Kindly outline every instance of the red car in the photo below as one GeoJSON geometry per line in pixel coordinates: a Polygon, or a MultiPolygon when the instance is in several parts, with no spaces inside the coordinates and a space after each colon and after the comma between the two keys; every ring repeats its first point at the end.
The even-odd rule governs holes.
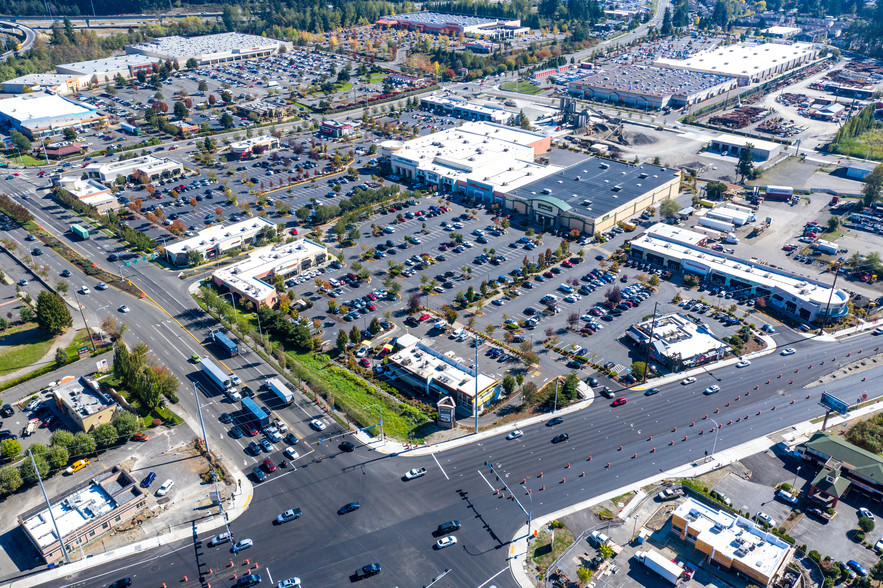
{"type": "Polygon", "coordinates": [[[262,461],[264,469],[268,472],[274,472],[276,469],[276,467],[269,458],[267,458],[262,461]]]}
{"type": "Polygon", "coordinates": [[[623,405],[627,403],[627,399],[624,397],[620,397],[612,402],[612,406],[617,407],[623,405]]]}
{"type": "Polygon", "coordinates": [[[555,274],[550,271],[548,271],[544,273],[543,276],[547,278],[554,278],[554,276],[555,274]]]}
{"type": "Polygon", "coordinates": [[[428,320],[430,317],[430,315],[426,313],[425,313],[421,315],[420,315],[419,319],[421,322],[424,321],[428,320]]]}
{"type": "Polygon", "coordinates": [[[371,293],[370,293],[366,295],[371,301],[376,301],[377,297],[375,294],[371,293]]]}
{"type": "Polygon", "coordinates": [[[298,233],[298,232],[297,228],[291,228],[290,231],[292,235],[297,235],[298,233]]]}
{"type": "Polygon", "coordinates": [[[603,311],[597,308],[593,308],[589,310],[589,313],[595,316],[601,316],[605,313],[603,311]]]}
{"type": "Polygon", "coordinates": [[[359,361],[359,365],[360,365],[365,368],[370,368],[371,366],[370,361],[366,358],[364,358],[359,361]]]}
{"type": "Polygon", "coordinates": [[[376,309],[376,308],[372,303],[371,305],[370,303],[366,305],[366,308],[371,311],[375,311],[376,309]]]}
{"type": "Polygon", "coordinates": [[[627,275],[623,275],[620,279],[620,281],[624,283],[628,281],[628,277],[627,275]]]}
{"type": "Polygon", "coordinates": [[[568,268],[572,268],[574,264],[567,260],[566,260],[561,263],[561,265],[564,267],[568,268]]]}
{"type": "Polygon", "coordinates": [[[586,334],[589,335],[593,335],[595,331],[590,327],[586,326],[582,327],[581,332],[586,334]]]}
{"type": "Polygon", "coordinates": [[[43,170],[41,170],[41,171],[37,173],[37,177],[41,177],[47,173],[47,171],[43,170]]]}
{"type": "Polygon", "coordinates": [[[258,431],[253,425],[249,424],[248,424],[243,425],[243,426],[247,435],[251,437],[257,436],[258,432],[258,431]]]}

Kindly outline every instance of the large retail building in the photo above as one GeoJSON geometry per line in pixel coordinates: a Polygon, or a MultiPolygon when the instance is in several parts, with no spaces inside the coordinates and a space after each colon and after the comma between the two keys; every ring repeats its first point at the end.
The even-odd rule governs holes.
{"type": "Polygon", "coordinates": [[[106,124],[106,118],[97,113],[97,109],[89,105],[56,95],[45,93],[31,93],[0,100],[0,125],[21,132],[33,139],[48,138],[61,135],[65,128],[70,127],[81,129],[106,124]]]}

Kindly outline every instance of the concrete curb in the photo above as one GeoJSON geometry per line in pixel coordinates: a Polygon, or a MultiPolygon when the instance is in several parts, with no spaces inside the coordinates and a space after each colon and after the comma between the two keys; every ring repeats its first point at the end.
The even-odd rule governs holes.
{"type": "MultiPolygon", "coordinates": [[[[771,438],[786,431],[790,431],[787,437],[792,444],[802,441],[821,429],[822,422],[803,421],[789,427],[746,442],[729,449],[720,452],[704,463],[694,462],[685,464],[635,482],[533,520],[532,529],[536,530],[552,521],[596,505],[630,491],[640,493],[642,488],[666,479],[679,478],[692,478],[726,466],[746,457],[767,450],[776,443],[771,443],[771,438]]],[[[511,575],[522,588],[534,588],[537,584],[525,573],[523,562],[528,553],[527,525],[523,525],[516,533],[510,543],[508,559],[511,575]]],[[[829,429],[847,422],[852,419],[867,415],[883,409],[881,401],[851,412],[844,416],[833,415],[827,420],[829,429]]],[[[627,515],[629,509],[628,505],[616,516],[627,515]]]]}

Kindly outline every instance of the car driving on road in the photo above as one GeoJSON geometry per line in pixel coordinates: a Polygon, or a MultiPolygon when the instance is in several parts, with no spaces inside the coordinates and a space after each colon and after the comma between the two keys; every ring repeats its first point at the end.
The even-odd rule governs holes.
{"type": "Polygon", "coordinates": [[[713,385],[708,387],[704,390],[704,395],[709,395],[714,394],[720,391],[721,387],[717,385],[713,385]]]}

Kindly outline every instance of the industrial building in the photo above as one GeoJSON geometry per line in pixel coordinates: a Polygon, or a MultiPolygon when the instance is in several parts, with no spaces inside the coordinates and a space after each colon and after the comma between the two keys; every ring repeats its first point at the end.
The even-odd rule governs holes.
{"type": "Polygon", "coordinates": [[[704,555],[712,565],[746,577],[752,583],[768,587],[784,572],[791,558],[793,548],[784,540],[760,528],[751,521],[735,514],[714,508],[690,497],[676,507],[671,517],[671,532],[682,540],[693,544],[695,549],[704,555]]]}
{"type": "Polygon", "coordinates": [[[142,55],[130,55],[126,54],[93,60],[57,65],[56,72],[60,74],[68,74],[75,75],[88,84],[96,84],[100,85],[113,84],[118,75],[128,79],[135,77],[140,69],[149,74],[155,73],[154,66],[158,67],[159,59],[142,55]]]}
{"type": "Polygon", "coordinates": [[[89,82],[76,75],[53,73],[35,73],[8,80],[0,84],[4,93],[20,94],[46,91],[54,94],[63,95],[76,93],[88,86],[89,82]]]}
{"type": "Polygon", "coordinates": [[[753,159],[757,161],[764,161],[773,158],[779,154],[782,148],[782,144],[750,137],[728,134],[722,134],[712,140],[709,151],[718,153],[728,156],[739,157],[743,149],[750,144],[752,148],[753,159]]]}
{"type": "Polygon", "coordinates": [[[189,265],[186,254],[191,250],[198,250],[204,259],[209,259],[217,256],[230,249],[241,248],[254,242],[254,237],[263,229],[269,227],[276,231],[276,225],[268,220],[259,217],[255,217],[226,226],[220,225],[212,226],[202,230],[195,236],[169,245],[165,247],[167,260],[174,266],[180,267],[189,265]]]}
{"type": "Polygon", "coordinates": [[[302,239],[292,243],[280,244],[262,248],[250,253],[248,259],[216,271],[212,274],[212,279],[215,284],[258,306],[274,307],[279,297],[272,280],[277,276],[294,276],[324,265],[328,259],[326,247],[307,239],[302,239]]]}
{"type": "Polygon", "coordinates": [[[722,46],[709,50],[699,52],[685,59],[661,58],[654,61],[653,65],[657,67],[689,70],[697,72],[730,76],[736,79],[742,86],[766,79],[788,71],[800,65],[814,61],[818,58],[819,47],[808,43],[765,43],[745,42],[722,46]]]}
{"type": "Polygon", "coordinates": [[[249,155],[255,147],[259,147],[265,150],[274,150],[280,148],[280,141],[275,137],[268,135],[262,135],[257,137],[248,138],[244,140],[232,143],[229,146],[231,154],[238,156],[249,155]]]}
{"type": "Polygon", "coordinates": [[[506,192],[504,207],[525,215],[544,230],[555,229],[577,230],[588,235],[609,230],[619,222],[628,220],[661,201],[678,196],[681,176],[680,171],[649,164],[636,165],[592,157],[565,168],[557,168],[552,171],[506,192]]]}
{"type": "Polygon", "coordinates": [[[483,121],[504,124],[519,113],[506,110],[491,105],[477,104],[473,101],[468,101],[462,98],[441,96],[431,94],[420,98],[420,109],[431,112],[472,121],[483,121]]]}
{"type": "Polygon", "coordinates": [[[153,155],[146,155],[135,158],[113,162],[98,166],[88,166],[83,170],[89,177],[98,178],[104,182],[113,182],[119,177],[126,179],[138,175],[146,177],[151,181],[162,178],[176,176],[183,173],[184,167],[180,162],[169,158],[159,158],[153,155]]]}
{"type": "Polygon", "coordinates": [[[505,191],[557,171],[559,167],[538,165],[533,159],[550,148],[551,138],[546,135],[487,122],[470,122],[461,126],[422,136],[405,142],[387,141],[381,144],[381,154],[389,156],[393,173],[405,180],[418,181],[439,187],[441,191],[462,193],[488,201],[503,202],[505,191]]]}
{"type": "Polygon", "coordinates": [[[635,345],[641,352],[646,352],[649,343],[649,354],[652,359],[674,372],[695,367],[722,359],[730,350],[729,346],[703,326],[694,323],[686,317],[676,313],[671,313],[632,325],[626,333],[629,342],[635,345]]]}
{"type": "Polygon", "coordinates": [[[388,356],[387,370],[397,377],[397,381],[403,382],[436,399],[451,397],[456,402],[456,410],[460,415],[474,416],[476,389],[478,392],[477,412],[481,414],[486,408],[499,400],[502,394],[502,381],[494,376],[479,372],[469,367],[466,361],[458,357],[451,351],[444,354],[418,341],[408,345],[399,351],[388,356]]]}
{"type": "Polygon", "coordinates": [[[189,37],[172,36],[153,39],[149,42],[127,46],[126,54],[137,54],[164,60],[177,61],[182,68],[186,61],[193,58],[201,65],[216,64],[268,57],[277,54],[283,46],[287,49],[293,48],[290,43],[261,36],[233,32],[189,37]]]}
{"type": "Polygon", "coordinates": [[[99,127],[106,124],[106,118],[98,114],[95,107],[53,94],[45,93],[31,93],[0,100],[0,126],[19,131],[33,139],[47,138],[61,135],[64,128],[71,127],[78,130],[87,127],[99,127]]]}
{"type": "Polygon", "coordinates": [[[56,530],[56,525],[67,550],[71,554],[85,548],[125,524],[145,509],[147,496],[139,487],[129,473],[117,466],[105,471],[49,500],[49,508],[42,502],[36,507],[18,516],[18,523],[24,534],[47,563],[57,565],[63,563],[63,554],[56,530]]]}
{"type": "Polygon", "coordinates": [[[785,39],[790,38],[800,33],[802,29],[798,27],[776,26],[771,26],[762,30],[761,33],[766,36],[785,39]]]}
{"type": "Polygon", "coordinates": [[[59,412],[70,419],[81,431],[88,432],[101,424],[110,423],[118,407],[117,403],[100,389],[100,385],[96,380],[85,377],[79,378],[68,376],[59,380],[51,390],[52,395],[59,412]]]}
{"type": "Polygon", "coordinates": [[[667,107],[680,107],[693,105],[736,88],[739,84],[735,78],[722,75],[678,69],[672,69],[634,65],[626,65],[603,70],[598,70],[586,76],[568,83],[567,88],[568,93],[588,99],[645,108],[659,109],[667,107]]]}
{"type": "Polygon", "coordinates": [[[707,285],[721,287],[732,292],[736,291],[764,298],[767,306],[805,323],[823,320],[830,301],[829,317],[834,318],[845,316],[848,311],[849,295],[843,290],[834,288],[820,281],[788,273],[780,268],[774,268],[756,259],[748,260],[677,241],[663,234],[647,231],[630,242],[629,257],[634,260],[647,262],[673,272],[694,274],[707,285]]]}
{"type": "Polygon", "coordinates": [[[494,39],[509,38],[529,32],[529,28],[522,27],[519,19],[508,20],[489,17],[484,17],[436,13],[432,12],[417,12],[385,16],[375,21],[377,25],[412,29],[427,33],[442,34],[452,36],[463,34],[467,36],[492,38],[494,39]]]}

